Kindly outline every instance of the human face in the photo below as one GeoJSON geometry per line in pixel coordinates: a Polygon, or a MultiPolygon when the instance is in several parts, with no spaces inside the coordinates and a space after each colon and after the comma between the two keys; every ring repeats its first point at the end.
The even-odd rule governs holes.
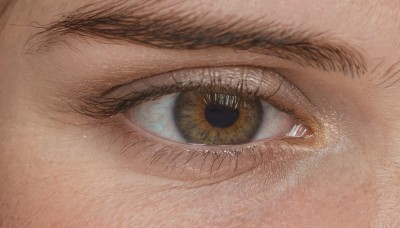
{"type": "Polygon", "coordinates": [[[10,10],[0,38],[0,227],[55,227],[250,226],[339,227],[400,226],[400,142],[398,138],[400,130],[400,39],[400,4],[394,0],[317,1],[221,0],[184,1],[178,0],[152,1],[81,1],[19,0],[10,10]],[[195,110],[208,110],[210,99],[214,102],[211,110],[230,114],[238,127],[229,129],[219,117],[207,116],[207,123],[195,110]],[[205,137],[201,130],[213,132],[213,136],[205,137]],[[177,122],[182,123],[179,129],[183,138],[176,133],[177,122]],[[235,105],[222,105],[221,101],[232,101],[235,105]]]}

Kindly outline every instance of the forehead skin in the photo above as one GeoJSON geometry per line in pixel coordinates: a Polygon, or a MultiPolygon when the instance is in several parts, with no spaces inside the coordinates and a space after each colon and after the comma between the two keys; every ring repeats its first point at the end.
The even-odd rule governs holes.
{"type": "MultiPolygon", "coordinates": [[[[180,220],[172,212],[182,215],[189,223],[197,219],[215,218],[220,226],[236,224],[279,225],[304,226],[338,222],[365,227],[373,225],[382,226],[386,224],[396,225],[400,216],[400,203],[398,199],[400,192],[400,143],[398,139],[400,128],[398,101],[400,83],[385,87],[367,90],[366,95],[357,105],[369,104],[368,121],[360,122],[368,131],[352,136],[357,140],[354,153],[364,154],[370,164],[362,164],[374,170],[353,168],[351,164],[340,167],[356,177],[342,177],[333,166],[324,172],[311,174],[310,181],[288,193],[287,198],[281,202],[274,201],[270,202],[260,194],[253,201],[231,206],[229,196],[214,195],[208,199],[195,199],[176,205],[181,198],[190,198],[202,191],[177,196],[169,192],[165,195],[158,192],[153,197],[146,197],[147,192],[155,191],[150,180],[143,178],[138,181],[143,185],[127,188],[121,180],[123,191],[107,198],[116,189],[104,187],[103,178],[87,178],[106,171],[96,170],[79,179],[74,171],[80,167],[65,167],[71,175],[63,174],[54,163],[31,172],[28,159],[14,154],[28,154],[37,152],[45,157],[38,157],[34,162],[39,164],[46,163],[46,151],[64,151],[57,146],[67,144],[61,140],[51,143],[48,135],[41,135],[40,131],[52,133],[51,127],[47,128],[44,120],[39,127],[23,130],[30,125],[29,120],[36,117],[24,102],[33,94],[39,93],[23,83],[34,84],[36,79],[42,84],[40,75],[35,75],[34,70],[28,71],[25,50],[27,42],[38,30],[35,26],[44,26],[59,19],[62,15],[94,1],[34,0],[19,0],[12,8],[5,27],[0,34],[0,151],[5,151],[0,158],[0,167],[6,167],[0,177],[0,183],[8,183],[0,187],[0,206],[0,227],[3,215],[7,224],[33,224],[37,226],[45,224],[73,226],[97,226],[117,222],[123,226],[143,219],[143,226],[151,224],[151,220],[166,224],[180,225],[180,220]],[[91,183],[102,191],[98,194],[106,200],[102,201],[90,195],[97,190],[87,186],[81,188],[73,186],[81,181],[91,183]],[[336,184],[336,188],[325,189],[324,177],[331,175],[336,184]],[[117,212],[105,209],[115,199],[117,212]],[[218,205],[217,209],[228,207],[227,211],[209,213],[218,205]],[[86,216],[82,221],[74,222],[81,213],[86,216]],[[326,197],[317,196],[318,191],[328,192],[326,197]],[[32,132],[36,141],[31,141],[27,132],[32,132]],[[234,213],[245,213],[245,217],[234,217],[234,213]],[[161,216],[152,218],[155,209],[161,216]],[[81,205],[81,199],[86,197],[90,199],[81,205]],[[58,211],[50,211],[53,205],[57,205],[58,211]],[[221,213],[221,217],[204,215],[221,213]],[[20,164],[27,164],[24,169],[18,169],[20,164]],[[126,199],[127,193],[131,193],[134,197],[126,199]],[[354,191],[347,194],[343,189],[354,191]],[[203,208],[192,208],[199,205],[203,208]]],[[[398,0],[364,1],[311,0],[307,1],[289,0],[276,1],[264,0],[201,0],[197,1],[179,1],[177,8],[182,11],[204,12],[213,17],[225,20],[239,16],[268,22],[273,21],[301,28],[324,32],[332,39],[344,40],[364,53],[368,62],[368,72],[352,87],[359,88],[371,82],[386,82],[385,74],[395,74],[400,56],[400,24],[399,19],[400,4],[398,0]]],[[[326,82],[336,85],[342,82],[338,75],[330,75],[329,79],[321,79],[320,85],[326,82]]],[[[167,5],[178,1],[161,1],[167,5]]],[[[78,146],[70,145],[72,149],[78,146]]]]}

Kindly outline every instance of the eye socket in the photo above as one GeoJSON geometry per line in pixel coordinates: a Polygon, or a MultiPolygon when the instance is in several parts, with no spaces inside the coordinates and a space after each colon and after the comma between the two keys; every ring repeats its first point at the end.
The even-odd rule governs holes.
{"type": "Polygon", "coordinates": [[[87,115],[98,118],[113,117],[112,126],[114,130],[123,132],[113,140],[113,146],[121,145],[119,155],[123,154],[125,161],[138,172],[175,179],[195,181],[206,179],[210,182],[233,177],[258,167],[272,179],[280,177],[290,170],[296,162],[315,154],[313,145],[317,145],[313,129],[319,129],[321,118],[318,111],[299,89],[274,71],[259,67],[239,66],[214,67],[183,69],[149,77],[116,87],[97,97],[88,100],[81,109],[87,115]],[[229,113],[229,118],[219,118],[222,113],[229,113]]]}
{"type": "Polygon", "coordinates": [[[247,143],[256,140],[262,140],[280,137],[303,137],[309,133],[309,129],[286,113],[278,110],[275,107],[259,98],[247,98],[242,95],[238,95],[226,93],[217,93],[210,91],[204,91],[204,89],[196,89],[198,90],[170,94],[150,101],[145,102],[131,109],[128,113],[128,118],[143,129],[166,139],[182,143],[187,143],[211,145],[231,145],[247,143]]]}

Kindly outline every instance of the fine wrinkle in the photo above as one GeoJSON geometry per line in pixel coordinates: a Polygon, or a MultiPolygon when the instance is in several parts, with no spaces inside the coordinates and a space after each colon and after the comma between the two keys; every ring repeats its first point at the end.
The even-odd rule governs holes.
{"type": "Polygon", "coordinates": [[[379,61],[370,73],[373,76],[370,81],[375,85],[371,86],[374,88],[379,87],[387,89],[395,86],[399,84],[400,82],[400,60],[392,64],[388,67],[384,68],[383,66],[384,64],[384,60],[382,59],[383,60],[379,61]]]}

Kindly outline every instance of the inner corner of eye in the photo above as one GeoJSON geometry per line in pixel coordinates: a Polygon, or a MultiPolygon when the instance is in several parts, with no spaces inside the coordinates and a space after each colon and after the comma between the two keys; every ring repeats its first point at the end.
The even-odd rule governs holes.
{"type": "Polygon", "coordinates": [[[278,110],[268,103],[260,99],[242,99],[243,95],[231,93],[224,93],[208,92],[193,90],[166,95],[150,101],[146,101],[132,108],[129,114],[129,119],[135,124],[152,134],[162,138],[180,143],[184,143],[208,145],[231,145],[248,143],[258,140],[262,140],[280,137],[301,138],[312,134],[311,129],[293,118],[288,114],[278,110]]]}

